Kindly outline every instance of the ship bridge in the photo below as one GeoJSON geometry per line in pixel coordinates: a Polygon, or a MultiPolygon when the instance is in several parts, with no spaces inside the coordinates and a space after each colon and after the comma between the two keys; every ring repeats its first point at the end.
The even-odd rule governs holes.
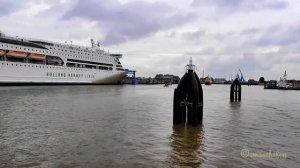
{"type": "Polygon", "coordinates": [[[110,54],[110,56],[117,58],[122,58],[122,54],[110,54]]]}

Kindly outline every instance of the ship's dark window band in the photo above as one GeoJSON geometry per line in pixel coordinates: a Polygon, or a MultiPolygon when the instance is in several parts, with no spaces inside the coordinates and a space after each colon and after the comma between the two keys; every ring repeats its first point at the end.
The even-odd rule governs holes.
{"type": "Polygon", "coordinates": [[[113,64],[109,64],[96,62],[89,61],[85,61],[72,59],[67,59],[67,61],[81,63],[91,64],[100,65],[109,66],[113,66],[113,64]]]}
{"type": "Polygon", "coordinates": [[[16,40],[3,38],[0,38],[0,42],[10,44],[25,46],[30,47],[38,48],[42,49],[46,49],[48,50],[47,48],[37,44],[29,42],[16,40]]]}
{"type": "Polygon", "coordinates": [[[93,69],[108,70],[112,70],[112,67],[106,67],[93,65],[83,64],[68,63],[66,64],[68,68],[69,67],[82,68],[93,69]]]}
{"type": "Polygon", "coordinates": [[[121,67],[122,69],[122,65],[116,65],[116,67],[121,67]]]}
{"type": "Polygon", "coordinates": [[[118,57],[122,57],[122,54],[110,54],[111,56],[118,57]]]}
{"type": "Polygon", "coordinates": [[[124,71],[124,69],[122,68],[116,68],[116,70],[120,71],[124,71]]]}
{"type": "Polygon", "coordinates": [[[40,41],[30,41],[30,42],[44,45],[54,46],[54,44],[46,42],[40,41]]]}

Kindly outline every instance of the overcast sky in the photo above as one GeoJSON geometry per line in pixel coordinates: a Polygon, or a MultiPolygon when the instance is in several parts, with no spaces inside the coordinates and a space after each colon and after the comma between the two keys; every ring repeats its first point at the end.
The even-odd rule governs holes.
{"type": "Polygon", "coordinates": [[[202,77],[202,71],[214,77],[224,77],[229,78],[230,74],[235,75],[240,67],[246,79],[253,78],[257,80],[261,75],[268,79],[278,79],[286,69],[288,73],[288,78],[300,79],[300,0],[294,0],[169,0],[0,0],[1,7],[0,14],[0,30],[7,35],[43,39],[59,42],[72,41],[77,44],[90,46],[89,39],[93,38],[100,41],[102,47],[111,52],[119,52],[123,54],[122,62],[124,67],[137,70],[139,76],[153,76],[158,73],[167,73],[182,76],[184,72],[184,67],[190,56],[197,68],[198,75],[202,77]]]}

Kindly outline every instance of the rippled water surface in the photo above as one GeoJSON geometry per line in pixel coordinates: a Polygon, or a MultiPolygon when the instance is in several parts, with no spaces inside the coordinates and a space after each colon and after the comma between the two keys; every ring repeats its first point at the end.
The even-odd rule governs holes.
{"type": "Polygon", "coordinates": [[[161,85],[139,85],[135,86],[126,85],[122,86],[64,86],[0,87],[0,167],[122,167],[254,167],[300,167],[300,91],[265,90],[259,86],[243,86],[242,103],[229,103],[229,86],[221,85],[203,86],[204,94],[204,125],[200,127],[172,126],[173,93],[175,85],[166,88],[161,85]]]}

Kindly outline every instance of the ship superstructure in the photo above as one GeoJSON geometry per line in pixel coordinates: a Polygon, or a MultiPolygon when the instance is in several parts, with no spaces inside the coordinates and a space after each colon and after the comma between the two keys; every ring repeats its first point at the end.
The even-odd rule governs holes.
{"type": "Polygon", "coordinates": [[[125,75],[124,70],[119,60],[123,56],[120,54],[111,54],[100,49],[100,45],[95,45],[93,41],[91,47],[80,46],[69,44],[56,43],[43,40],[33,40],[25,38],[12,37],[6,36],[0,32],[0,84],[10,85],[11,84],[115,84],[120,82],[125,75]]]}

